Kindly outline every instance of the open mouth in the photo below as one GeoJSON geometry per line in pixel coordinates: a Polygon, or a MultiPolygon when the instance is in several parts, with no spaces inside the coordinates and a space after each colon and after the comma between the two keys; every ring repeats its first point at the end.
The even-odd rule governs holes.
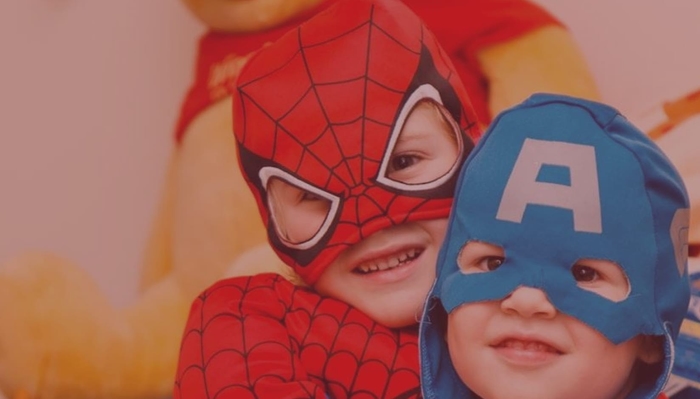
{"type": "Polygon", "coordinates": [[[353,269],[353,273],[365,275],[394,269],[409,263],[420,256],[423,251],[423,248],[411,248],[409,249],[400,251],[385,257],[378,258],[363,262],[353,269]]]}
{"type": "Polygon", "coordinates": [[[526,352],[537,353],[542,353],[563,354],[563,352],[552,346],[544,342],[535,340],[523,340],[512,338],[507,338],[492,346],[497,349],[503,349],[526,352]]]}

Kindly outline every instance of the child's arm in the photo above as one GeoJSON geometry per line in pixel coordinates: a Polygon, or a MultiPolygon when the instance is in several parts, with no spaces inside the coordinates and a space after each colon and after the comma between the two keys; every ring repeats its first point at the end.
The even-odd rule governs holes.
{"type": "Polygon", "coordinates": [[[268,274],[249,278],[235,278],[219,282],[200,295],[193,303],[182,342],[174,392],[174,399],[196,399],[293,398],[327,398],[326,394],[319,384],[310,379],[298,355],[298,344],[291,338],[287,327],[283,322],[288,311],[289,298],[281,298],[275,286],[279,279],[268,274]]]}
{"type": "Polygon", "coordinates": [[[366,315],[342,302],[294,285],[278,275],[264,274],[251,277],[241,277],[221,281],[200,295],[193,304],[183,339],[175,387],[174,399],[245,398],[271,399],[290,398],[339,398],[359,396],[413,399],[420,397],[417,333],[415,327],[402,330],[393,330],[376,323],[366,315]]]}

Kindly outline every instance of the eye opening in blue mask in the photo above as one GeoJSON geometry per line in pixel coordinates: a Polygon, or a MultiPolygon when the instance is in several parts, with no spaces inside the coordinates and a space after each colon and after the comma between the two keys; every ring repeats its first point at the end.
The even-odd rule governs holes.
{"type": "MultiPolygon", "coordinates": [[[[582,289],[596,294],[613,302],[621,302],[629,296],[631,289],[629,278],[622,267],[616,262],[607,259],[587,258],[580,258],[571,267],[571,275],[577,286],[582,289]]],[[[466,242],[458,253],[457,262],[460,271],[463,275],[492,272],[503,266],[507,259],[503,247],[497,244],[481,240],[473,239],[466,242]]]]}
{"type": "Polygon", "coordinates": [[[587,399],[610,397],[611,390],[589,381],[603,377],[632,384],[624,394],[625,399],[655,399],[670,376],[674,357],[673,345],[688,304],[687,257],[688,196],[680,176],[658,147],[610,106],[570,97],[540,94],[498,116],[467,159],[460,176],[446,238],[438,259],[437,277],[427,301],[420,332],[421,369],[424,398],[475,398],[474,394],[488,395],[487,387],[478,385],[492,377],[490,388],[512,393],[501,378],[522,376],[520,388],[533,380],[531,375],[496,374],[497,367],[490,367],[483,378],[468,370],[484,370],[491,358],[478,358],[480,346],[505,345],[494,337],[508,329],[514,314],[502,315],[500,304],[518,305],[524,313],[543,314],[540,308],[548,304],[548,316],[559,313],[567,328],[551,331],[577,331],[592,339],[579,350],[572,350],[552,336],[553,346],[573,357],[576,352],[587,366],[587,377],[580,370],[568,374],[563,371],[555,388],[550,378],[531,386],[533,395],[557,388],[566,397],[587,399]],[[498,251],[469,259],[471,245],[479,240],[496,246],[498,251]],[[603,293],[594,284],[602,281],[615,287],[616,296],[603,293]],[[451,345],[446,343],[444,320],[453,317],[451,345]],[[459,377],[453,363],[454,359],[471,359],[460,366],[466,376],[459,377]],[[609,269],[597,269],[598,261],[605,265],[609,269]],[[596,385],[601,391],[591,392],[596,385]]]}
{"type": "Polygon", "coordinates": [[[502,266],[506,258],[504,249],[499,245],[479,240],[468,240],[460,250],[458,254],[457,261],[460,271],[464,274],[480,273],[493,271],[502,266]]]}
{"type": "Polygon", "coordinates": [[[629,279],[623,268],[617,263],[609,260],[589,258],[581,258],[571,268],[571,273],[578,287],[596,294],[613,302],[620,302],[626,299],[629,295],[631,291],[631,287],[629,279]]]}

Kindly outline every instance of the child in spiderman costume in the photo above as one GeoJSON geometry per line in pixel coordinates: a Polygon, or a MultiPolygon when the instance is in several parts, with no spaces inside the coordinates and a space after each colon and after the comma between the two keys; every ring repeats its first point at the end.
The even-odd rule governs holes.
{"type": "Polygon", "coordinates": [[[669,160],[653,142],[614,109],[602,104],[563,96],[539,94],[499,115],[467,160],[458,183],[447,236],[438,261],[438,277],[427,302],[420,337],[424,398],[541,399],[638,399],[658,397],[671,372],[674,358],[673,346],[689,303],[688,250],[689,200],[682,179],[669,160]]]}
{"type": "Polygon", "coordinates": [[[272,247],[312,288],[297,287],[277,275],[268,274],[224,280],[209,288],[194,301],[184,334],[174,390],[174,398],[419,398],[420,390],[416,324],[426,295],[435,277],[435,261],[443,239],[459,167],[480,135],[474,112],[450,60],[420,19],[400,2],[393,0],[343,0],[255,54],[239,73],[234,101],[235,132],[241,169],[257,201],[272,247]]]}

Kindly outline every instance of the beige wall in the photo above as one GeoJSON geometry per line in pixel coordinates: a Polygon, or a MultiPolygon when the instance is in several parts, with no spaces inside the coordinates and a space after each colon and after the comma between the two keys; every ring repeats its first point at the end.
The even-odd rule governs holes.
{"type": "Polygon", "coordinates": [[[202,28],[177,0],[12,0],[0,2],[0,166],[0,262],[26,249],[47,249],[67,257],[90,271],[113,302],[124,303],[135,295],[137,268],[158,195],[167,157],[172,143],[171,133],[181,99],[189,79],[196,38],[202,28]]]}
{"type": "MultiPolygon", "coordinates": [[[[88,270],[115,304],[129,303],[135,296],[140,256],[158,197],[178,108],[190,76],[196,40],[202,28],[176,0],[13,0],[0,2],[0,222],[0,261],[26,249],[45,249],[64,255],[88,270]]],[[[700,86],[700,52],[693,48],[700,37],[700,0],[538,0],[569,24],[589,61],[605,99],[633,118],[666,99],[675,97],[700,86]]]]}
{"type": "Polygon", "coordinates": [[[700,0],[672,0],[668,1],[648,0],[533,0],[543,5],[567,24],[580,45],[598,82],[603,99],[618,108],[630,118],[634,119],[662,101],[678,97],[690,91],[700,89],[700,51],[695,50],[700,36],[700,0]]]}

